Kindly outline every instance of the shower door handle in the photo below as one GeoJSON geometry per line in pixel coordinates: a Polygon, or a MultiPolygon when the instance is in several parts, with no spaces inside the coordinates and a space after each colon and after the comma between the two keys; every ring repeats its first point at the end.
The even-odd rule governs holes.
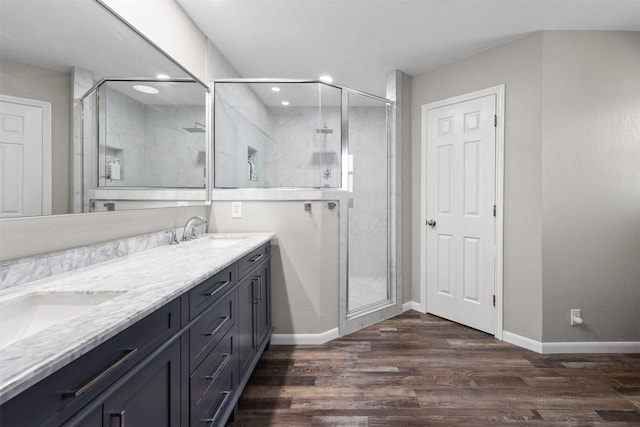
{"type": "Polygon", "coordinates": [[[435,227],[436,223],[436,221],[432,219],[430,219],[427,221],[427,225],[431,227],[435,227]]]}

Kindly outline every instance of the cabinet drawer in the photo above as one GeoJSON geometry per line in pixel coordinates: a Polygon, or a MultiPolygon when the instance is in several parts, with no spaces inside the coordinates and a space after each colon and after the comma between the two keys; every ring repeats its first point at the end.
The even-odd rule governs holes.
{"type": "Polygon", "coordinates": [[[214,302],[229,289],[233,286],[237,279],[237,272],[235,264],[221,271],[205,281],[189,292],[190,320],[192,320],[214,302]]]}
{"type": "Polygon", "coordinates": [[[201,318],[195,321],[189,331],[190,337],[190,361],[191,373],[199,365],[232,327],[235,321],[234,316],[235,309],[234,305],[235,301],[235,293],[231,292],[226,295],[218,302],[205,312],[201,318]]]}
{"type": "Polygon", "coordinates": [[[54,373],[45,379],[4,404],[1,409],[3,425],[60,425],[97,396],[153,351],[177,333],[180,327],[180,299],[173,301],[54,373]],[[36,401],[38,411],[32,410],[36,401]]]}
{"type": "Polygon", "coordinates": [[[244,257],[238,262],[239,274],[238,276],[241,278],[253,268],[268,259],[270,254],[270,245],[271,244],[267,243],[244,257]]]}
{"type": "Polygon", "coordinates": [[[222,416],[230,403],[233,396],[234,384],[234,371],[229,368],[212,386],[204,399],[202,399],[202,404],[192,412],[191,423],[192,427],[224,426],[226,421],[222,416]]]}
{"type": "Polygon", "coordinates": [[[217,384],[227,378],[229,372],[233,370],[235,361],[233,351],[233,334],[231,330],[230,332],[226,334],[198,368],[194,372],[190,377],[191,413],[195,414],[207,410],[212,399],[211,395],[215,392],[217,384]]]}

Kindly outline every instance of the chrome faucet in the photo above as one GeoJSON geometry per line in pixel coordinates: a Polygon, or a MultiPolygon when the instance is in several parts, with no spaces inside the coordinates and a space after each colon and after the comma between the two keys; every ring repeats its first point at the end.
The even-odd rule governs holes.
{"type": "Polygon", "coordinates": [[[187,241],[196,238],[195,230],[193,226],[193,221],[200,221],[204,227],[204,232],[207,233],[208,231],[208,222],[205,218],[198,216],[194,216],[189,218],[185,224],[181,241],[187,241]],[[190,231],[190,233],[187,232],[190,231]]]}

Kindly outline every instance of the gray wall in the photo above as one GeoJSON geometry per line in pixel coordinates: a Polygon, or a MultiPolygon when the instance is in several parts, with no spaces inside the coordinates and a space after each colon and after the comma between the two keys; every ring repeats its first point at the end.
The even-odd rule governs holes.
{"type": "Polygon", "coordinates": [[[71,144],[71,139],[69,131],[70,119],[70,73],[38,67],[2,58],[0,65],[0,93],[7,95],[50,102],[52,107],[52,214],[70,213],[69,188],[69,151],[71,144]]]}
{"type": "Polygon", "coordinates": [[[188,218],[194,215],[204,216],[208,215],[208,209],[205,205],[191,207],[159,208],[151,209],[65,215],[57,215],[41,217],[29,217],[7,220],[0,220],[0,261],[7,260],[75,247],[182,226],[188,218]]]}
{"type": "MultiPolygon", "coordinates": [[[[413,78],[412,154],[413,158],[413,230],[421,227],[419,197],[423,187],[420,181],[420,106],[430,102],[504,83],[506,87],[505,148],[504,310],[504,330],[539,341],[608,341],[640,339],[640,155],[640,132],[640,32],[541,32],[413,78]],[[570,308],[583,308],[584,327],[569,327],[570,308]]],[[[419,234],[413,233],[413,300],[419,297],[419,234]]]]}
{"type": "Polygon", "coordinates": [[[277,334],[313,334],[322,333],[338,327],[339,255],[339,207],[329,211],[326,202],[311,202],[312,206],[311,211],[305,211],[303,201],[242,201],[242,218],[231,218],[231,202],[221,202],[211,204],[210,231],[227,232],[273,232],[277,235],[272,247],[272,315],[277,334]]]}
{"type": "Polygon", "coordinates": [[[509,44],[414,77],[412,81],[412,251],[412,300],[419,301],[420,293],[420,235],[419,231],[423,225],[420,219],[420,195],[426,188],[420,180],[421,138],[421,106],[428,103],[501,84],[506,84],[505,156],[504,271],[504,326],[505,330],[536,340],[542,340],[542,268],[541,229],[542,225],[541,148],[542,60],[542,34],[538,33],[509,44]]]}
{"type": "Polygon", "coordinates": [[[640,340],[640,32],[544,32],[543,69],[542,185],[543,189],[542,217],[543,305],[543,341],[595,341],[640,340]],[[582,308],[584,327],[571,327],[568,321],[570,308],[582,308]]]}

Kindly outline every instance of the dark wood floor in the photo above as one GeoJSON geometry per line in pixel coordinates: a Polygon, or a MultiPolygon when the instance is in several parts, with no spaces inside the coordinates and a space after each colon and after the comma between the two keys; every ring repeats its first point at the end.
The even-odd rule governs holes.
{"type": "Polygon", "coordinates": [[[540,355],[497,340],[481,332],[432,316],[410,311],[397,317],[321,346],[273,346],[264,354],[240,400],[237,415],[231,426],[475,426],[494,425],[621,426],[640,426],[640,354],[614,355],[540,355]]]}

